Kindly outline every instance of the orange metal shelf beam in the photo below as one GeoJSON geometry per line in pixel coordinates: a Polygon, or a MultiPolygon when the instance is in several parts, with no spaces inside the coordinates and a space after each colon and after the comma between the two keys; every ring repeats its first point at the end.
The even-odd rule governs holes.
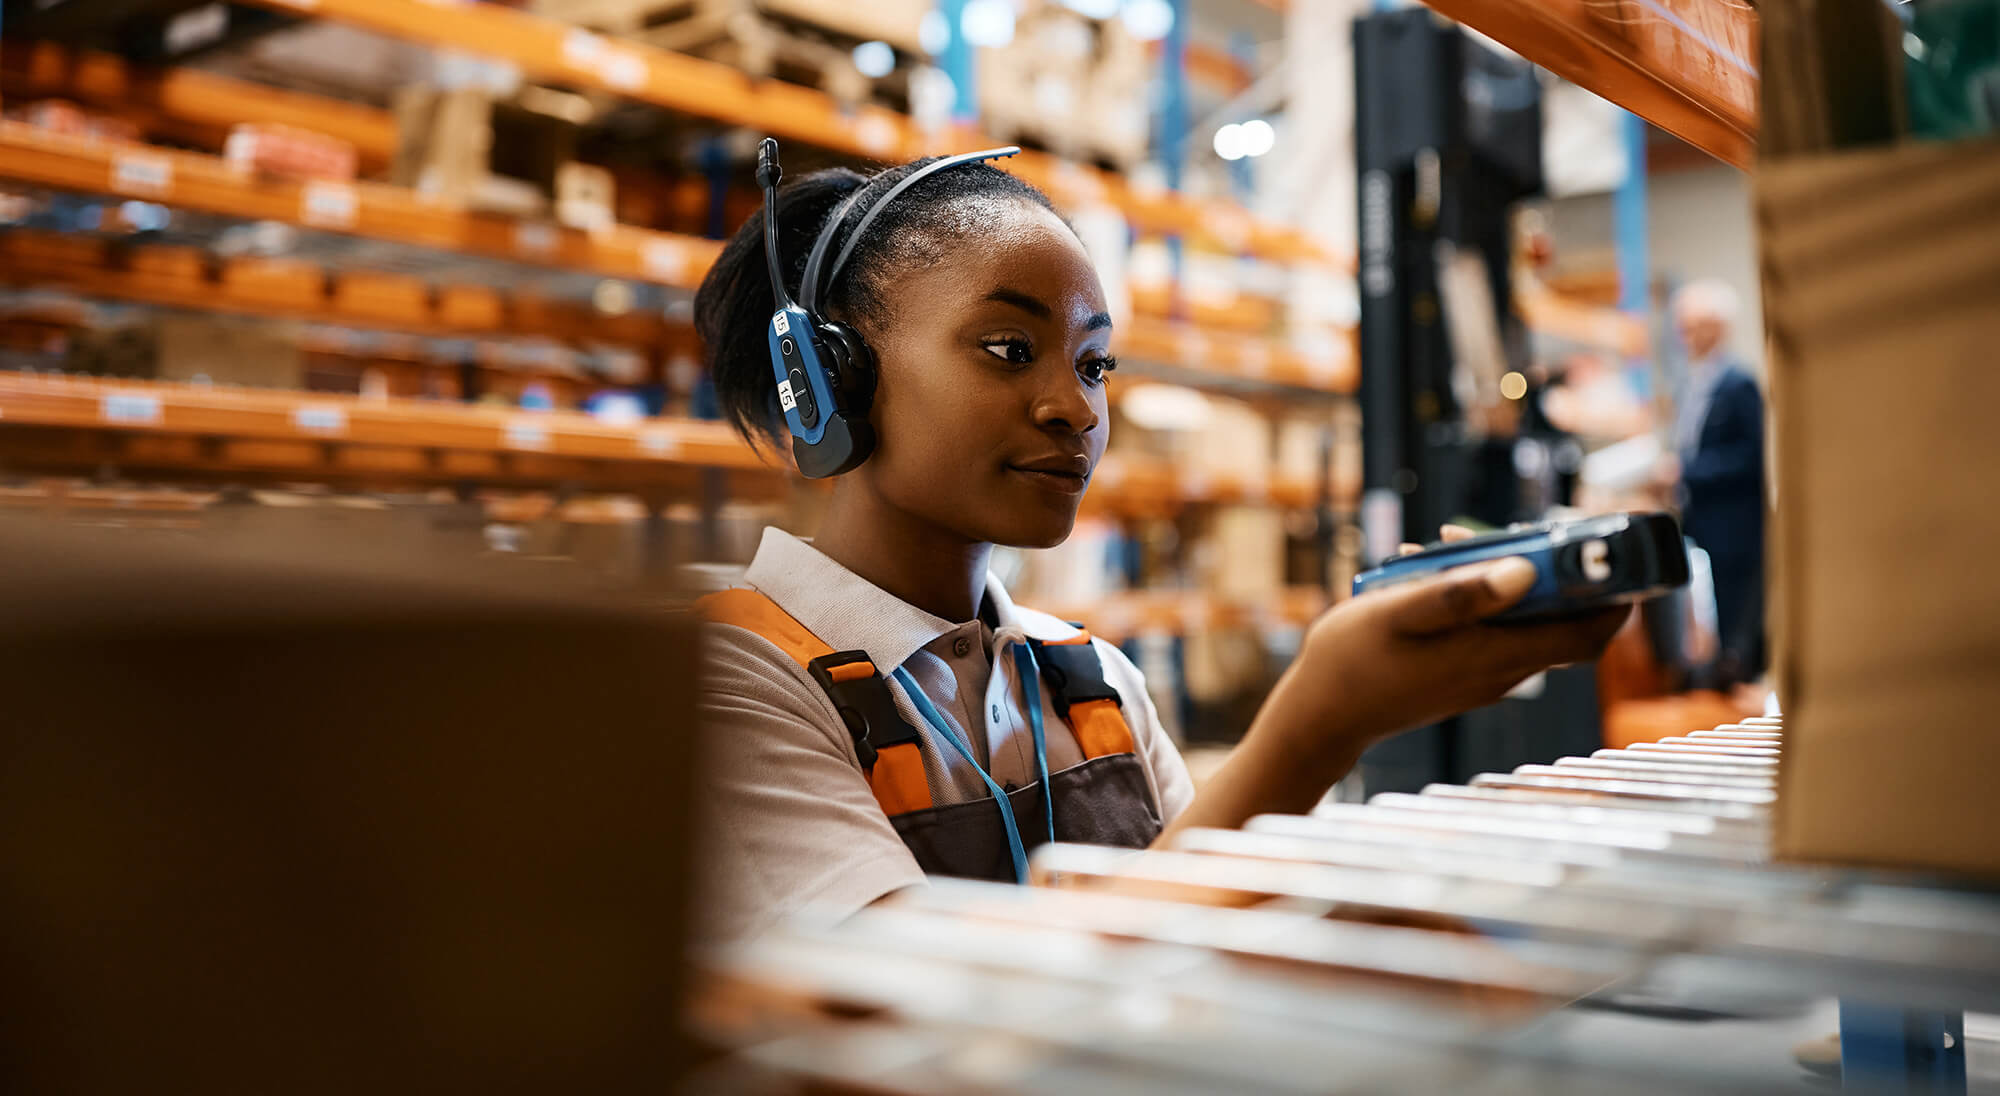
{"type": "Polygon", "coordinates": [[[1725,162],[1747,169],[1753,158],[1757,127],[1756,23],[1753,8],[1736,0],[1425,0],[1431,9],[1488,35],[1537,64],[1613,102],[1725,162]]]}
{"type": "Polygon", "coordinates": [[[122,142],[97,142],[46,132],[21,123],[0,122],[0,177],[57,188],[138,198],[223,215],[279,221],[323,230],[546,266],[553,266],[692,289],[719,250],[719,243],[696,238],[619,226],[598,233],[553,224],[459,210],[426,200],[409,189],[370,183],[301,182],[265,179],[236,171],[218,157],[169,151],[122,142]]]}
{"type": "Polygon", "coordinates": [[[445,286],[433,292],[411,279],[396,276],[400,287],[425,291],[422,297],[392,309],[372,304],[364,293],[343,293],[343,283],[354,285],[383,275],[322,270],[304,263],[255,259],[232,259],[212,268],[198,248],[162,245],[122,245],[99,239],[25,230],[0,233],[0,284],[26,288],[59,288],[88,297],[121,300],[172,308],[272,316],[425,335],[526,335],[565,341],[658,347],[669,338],[670,327],[657,317],[633,313],[609,317],[588,308],[541,300],[518,300],[483,286],[445,286]]]}
{"type": "Polygon", "coordinates": [[[376,401],[341,395],[209,387],[188,384],[0,373],[0,462],[43,466],[92,460],[209,476],[244,470],[290,474],[298,478],[436,482],[561,483],[631,490],[687,484],[691,468],[720,468],[765,479],[779,479],[785,470],[766,464],[723,423],[662,419],[625,427],[566,412],[529,412],[413,401],[376,401]]]}
{"type": "MultiPolygon", "coordinates": [[[[820,91],[772,80],[756,80],[729,66],[581,30],[564,23],[491,4],[425,2],[421,0],[248,0],[260,6],[301,16],[343,22],[403,40],[470,52],[510,62],[535,79],[607,92],[679,112],[876,160],[899,160],[988,146],[998,142],[964,130],[927,133],[906,116],[870,104],[848,111],[820,91]]],[[[1193,201],[1171,193],[1140,194],[1114,175],[1025,151],[1009,167],[1062,202],[1103,201],[1121,209],[1142,231],[1191,235],[1272,260],[1315,263],[1346,269],[1351,261],[1291,227],[1261,221],[1233,204],[1193,201]]]]}
{"type": "Polygon", "coordinates": [[[256,85],[185,68],[156,69],[130,64],[115,55],[92,51],[71,51],[50,42],[0,42],[0,91],[11,97],[71,99],[128,119],[147,131],[218,150],[232,127],[240,123],[280,124],[313,131],[354,144],[364,173],[386,169],[393,158],[398,138],[394,119],[388,112],[327,98],[256,85]]]}

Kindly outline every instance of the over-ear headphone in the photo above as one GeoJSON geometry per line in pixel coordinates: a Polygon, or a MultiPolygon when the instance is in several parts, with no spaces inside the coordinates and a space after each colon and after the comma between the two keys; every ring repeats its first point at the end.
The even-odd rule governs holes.
{"type": "Polygon", "coordinates": [[[860,333],[847,324],[823,319],[818,308],[873,220],[904,191],[925,177],[948,168],[1019,153],[1013,146],[944,157],[912,172],[871,205],[856,224],[822,282],[820,269],[837,231],[866,187],[865,183],[839,205],[822,228],[809,255],[797,302],[786,289],[776,230],[776,191],[781,174],[776,140],[766,137],[759,146],[756,179],[764,191],[762,227],[766,260],[778,308],[768,326],[768,342],[781,408],[793,438],[793,454],[801,473],[810,478],[830,477],[856,468],[873,451],[875,438],[867,416],[876,384],[876,359],[860,333]]]}

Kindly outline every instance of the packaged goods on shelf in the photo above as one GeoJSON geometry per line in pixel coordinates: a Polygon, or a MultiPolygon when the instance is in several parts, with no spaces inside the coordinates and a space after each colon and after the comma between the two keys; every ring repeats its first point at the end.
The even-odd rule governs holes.
{"type": "Polygon", "coordinates": [[[558,198],[558,180],[564,166],[573,162],[582,124],[590,119],[591,107],[581,96],[530,86],[504,98],[482,87],[442,88],[418,84],[400,89],[394,101],[399,143],[392,171],[393,182],[465,207],[524,216],[544,214],[558,198]]]}
{"type": "Polygon", "coordinates": [[[224,146],[223,159],[239,169],[277,178],[300,179],[353,180],[357,173],[357,152],[352,142],[295,127],[263,123],[243,123],[232,127],[224,146]]]}
{"type": "Polygon", "coordinates": [[[760,77],[779,75],[816,86],[848,106],[872,97],[879,78],[862,74],[852,61],[852,48],[861,42],[882,41],[907,56],[923,56],[920,28],[932,6],[923,0],[881,0],[863,5],[829,0],[535,0],[534,13],[671,50],[726,63],[760,77]]]}
{"type": "Polygon", "coordinates": [[[1145,159],[1148,124],[1146,85],[1149,73],[1144,47],[1117,18],[1095,20],[1054,2],[1028,3],[1017,16],[1015,36],[1007,45],[980,51],[977,76],[983,127],[1001,138],[1036,145],[1073,158],[1097,161],[1129,170],[1145,159]]]}
{"type": "Polygon", "coordinates": [[[606,168],[575,162],[561,164],[556,174],[554,216],[558,222],[574,228],[597,230],[609,228],[615,223],[614,180],[606,168]]]}
{"type": "Polygon", "coordinates": [[[54,133],[90,139],[132,141],[139,137],[138,128],[126,120],[104,116],[88,110],[71,101],[58,99],[45,99],[10,108],[5,113],[6,118],[23,122],[54,133]]]}
{"type": "Polygon", "coordinates": [[[305,358],[297,336],[282,325],[215,316],[169,313],[158,316],[152,325],[157,344],[157,378],[165,380],[197,381],[271,388],[302,388],[305,380],[305,358]]]}
{"type": "Polygon", "coordinates": [[[1284,513],[1272,506],[1218,506],[1207,516],[1200,545],[1195,552],[1203,588],[1224,599],[1262,605],[1275,598],[1286,585],[1286,534],[1284,513]]]}

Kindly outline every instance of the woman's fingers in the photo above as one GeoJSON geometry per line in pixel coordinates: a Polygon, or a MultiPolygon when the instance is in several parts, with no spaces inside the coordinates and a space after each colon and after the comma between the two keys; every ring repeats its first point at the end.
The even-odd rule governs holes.
{"type": "Polygon", "coordinates": [[[1523,668],[1525,674],[1551,667],[1594,660],[1632,612],[1630,606],[1618,606],[1585,615],[1532,624],[1510,624],[1507,628],[1505,658],[1510,666],[1523,668]]]}
{"type": "MultiPolygon", "coordinates": [[[[1440,543],[1448,544],[1469,539],[1476,535],[1474,531],[1468,528],[1453,524],[1445,524],[1440,527],[1440,543]]],[[[1425,546],[1412,542],[1402,542],[1397,549],[1397,556],[1407,555],[1425,550],[1425,546]]]]}
{"type": "Polygon", "coordinates": [[[1434,578],[1382,591],[1376,611],[1386,613],[1392,630],[1406,635],[1429,635],[1471,625],[1516,603],[1533,585],[1538,574],[1533,564],[1518,556],[1454,569],[1434,578]]]}

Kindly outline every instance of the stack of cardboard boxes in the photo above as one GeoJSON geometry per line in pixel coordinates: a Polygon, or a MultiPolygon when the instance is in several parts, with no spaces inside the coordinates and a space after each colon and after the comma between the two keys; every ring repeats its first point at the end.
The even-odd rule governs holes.
{"type": "Polygon", "coordinates": [[[1919,51],[1904,52],[1905,28],[1876,0],[1762,0],[1762,136],[1755,190],[1771,364],[1777,485],[1773,588],[1778,646],[1775,674],[1789,729],[1778,808],[1777,849],[1786,858],[1943,869],[2000,876],[2000,812],[1994,811],[1989,758],[2000,687],[2000,576],[1990,563],[1997,523],[1986,494],[2000,451],[1992,422],[2000,397],[2000,140],[1993,134],[1953,143],[1912,141],[1904,107],[1905,65],[1921,64],[1919,51]]]}

